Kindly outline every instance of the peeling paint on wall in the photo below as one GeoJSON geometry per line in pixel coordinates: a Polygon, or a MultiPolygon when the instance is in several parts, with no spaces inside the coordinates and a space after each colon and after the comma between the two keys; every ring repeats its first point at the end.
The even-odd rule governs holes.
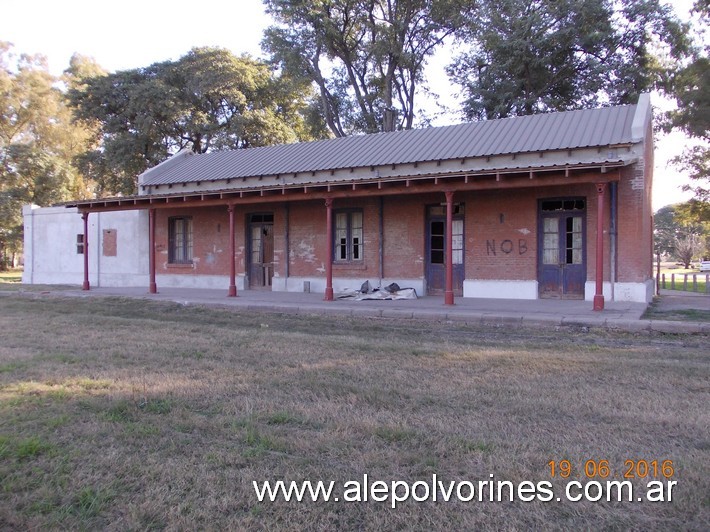
{"type": "Polygon", "coordinates": [[[314,246],[308,243],[303,239],[298,245],[295,251],[297,257],[309,263],[316,263],[316,258],[314,252],[314,246]]]}

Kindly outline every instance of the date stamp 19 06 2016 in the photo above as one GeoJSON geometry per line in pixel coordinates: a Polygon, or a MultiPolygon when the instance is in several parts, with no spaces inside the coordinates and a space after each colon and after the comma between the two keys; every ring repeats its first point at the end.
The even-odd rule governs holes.
{"type": "Polygon", "coordinates": [[[553,460],[548,462],[551,477],[569,478],[573,476],[583,475],[589,478],[598,478],[602,479],[613,478],[636,479],[657,478],[672,479],[675,473],[673,461],[668,459],[664,460],[627,459],[623,461],[623,465],[619,464],[612,464],[609,460],[603,459],[598,460],[589,459],[574,465],[570,460],[564,459],[559,461],[553,460]]]}

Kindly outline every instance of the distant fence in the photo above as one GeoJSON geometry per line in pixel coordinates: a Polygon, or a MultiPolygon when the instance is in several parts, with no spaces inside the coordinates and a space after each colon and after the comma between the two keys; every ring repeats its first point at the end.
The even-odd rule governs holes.
{"type": "Polygon", "coordinates": [[[666,289],[710,294],[710,274],[687,274],[672,274],[668,275],[664,273],[661,277],[660,289],[666,289]]]}

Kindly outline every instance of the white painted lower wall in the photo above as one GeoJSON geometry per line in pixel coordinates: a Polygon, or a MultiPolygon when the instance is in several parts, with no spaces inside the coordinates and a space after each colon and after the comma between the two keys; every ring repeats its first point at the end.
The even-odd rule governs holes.
{"type": "Polygon", "coordinates": [[[466,279],[463,284],[463,297],[470,298],[516,299],[538,299],[538,285],[537,281],[525,280],[470,280],[466,279]]]}
{"type": "MultiPolygon", "coordinates": [[[[229,286],[229,276],[217,275],[202,275],[180,274],[156,274],[156,283],[159,289],[162,287],[212,289],[227,290],[229,286]]],[[[238,292],[245,289],[245,275],[237,275],[235,282],[238,292]]]]}
{"type": "MultiPolygon", "coordinates": [[[[502,299],[539,299],[537,281],[525,280],[514,281],[494,280],[464,280],[463,297],[502,299]]],[[[648,303],[652,301],[654,293],[654,281],[650,279],[644,282],[635,283],[621,282],[614,283],[613,299],[611,283],[605,282],[603,286],[603,293],[606,300],[611,301],[635,302],[648,303]]],[[[586,281],[585,286],[585,300],[592,301],[595,295],[596,285],[594,281],[586,281]]]]}
{"type": "MultiPolygon", "coordinates": [[[[643,282],[632,283],[626,282],[618,282],[614,283],[613,298],[612,295],[612,287],[610,282],[604,282],[602,292],[606,301],[613,301],[649,303],[653,300],[654,290],[654,283],[653,279],[649,279],[643,282]]],[[[589,301],[593,301],[596,290],[596,283],[588,280],[585,284],[585,300],[589,301]]]]}

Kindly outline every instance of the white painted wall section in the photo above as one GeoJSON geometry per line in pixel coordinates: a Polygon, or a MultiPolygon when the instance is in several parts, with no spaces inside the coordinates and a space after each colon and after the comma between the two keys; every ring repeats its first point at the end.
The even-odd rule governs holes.
{"type": "Polygon", "coordinates": [[[463,287],[463,297],[470,298],[511,299],[538,299],[538,285],[537,281],[527,280],[464,280],[463,287]]]}
{"type": "MultiPolygon", "coordinates": [[[[88,219],[89,282],[92,287],[148,286],[148,216],[146,211],[118,211],[103,213],[90,213],[88,219]],[[116,256],[105,256],[103,247],[103,230],[116,231],[116,256]]],[[[84,255],[77,252],[77,235],[83,235],[84,229],[82,217],[76,208],[23,206],[24,229],[25,267],[23,274],[23,284],[59,284],[82,285],[84,273],[84,255]]]]}
{"type": "MultiPolygon", "coordinates": [[[[654,279],[645,280],[647,281],[634,283],[628,282],[618,282],[614,284],[614,300],[622,302],[632,302],[649,303],[653,300],[654,288],[654,279]]],[[[596,290],[596,283],[588,280],[585,284],[585,300],[589,301],[593,301],[596,290]]],[[[612,301],[612,297],[611,283],[604,282],[602,291],[606,301],[612,301]]]]}

